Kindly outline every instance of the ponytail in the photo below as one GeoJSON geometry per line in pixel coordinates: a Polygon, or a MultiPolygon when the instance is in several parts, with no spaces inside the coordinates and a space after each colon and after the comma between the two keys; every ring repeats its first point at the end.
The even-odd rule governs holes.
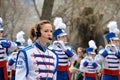
{"type": "Polygon", "coordinates": [[[30,38],[32,41],[33,43],[37,38],[35,28],[35,26],[32,26],[30,30],[30,38]]]}

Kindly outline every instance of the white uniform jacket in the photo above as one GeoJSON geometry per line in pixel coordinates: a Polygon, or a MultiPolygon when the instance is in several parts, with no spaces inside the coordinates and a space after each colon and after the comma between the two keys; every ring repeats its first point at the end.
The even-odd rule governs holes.
{"type": "Polygon", "coordinates": [[[45,47],[44,49],[38,42],[37,40],[34,44],[35,45],[29,46],[25,48],[20,51],[19,51],[17,59],[16,70],[16,76],[15,80],[55,80],[56,75],[55,74],[57,70],[58,64],[58,56],[53,52],[47,48],[45,47]]]}

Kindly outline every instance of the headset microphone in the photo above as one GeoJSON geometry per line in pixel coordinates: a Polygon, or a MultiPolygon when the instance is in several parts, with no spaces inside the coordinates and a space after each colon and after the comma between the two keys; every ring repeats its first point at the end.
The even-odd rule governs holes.
{"type": "Polygon", "coordinates": [[[47,38],[50,40],[52,40],[52,38],[47,38]]]}

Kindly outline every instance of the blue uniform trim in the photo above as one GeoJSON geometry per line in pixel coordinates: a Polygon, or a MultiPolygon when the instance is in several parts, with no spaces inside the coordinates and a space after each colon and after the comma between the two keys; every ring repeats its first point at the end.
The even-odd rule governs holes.
{"type": "MultiPolygon", "coordinates": [[[[0,54],[4,54],[4,52],[1,52],[0,54]]],[[[3,49],[2,48],[2,50],[3,50],[3,49]]]]}
{"type": "MultiPolygon", "coordinates": [[[[68,59],[68,57],[61,57],[63,58],[59,57],[59,59],[68,59]]],[[[59,54],[58,53],[58,55],[59,55],[59,54]]]]}
{"type": "Polygon", "coordinates": [[[98,66],[95,62],[93,63],[92,64],[93,68],[96,68],[98,66]]]}
{"type": "Polygon", "coordinates": [[[40,80],[53,80],[53,78],[40,78],[40,80]]]}
{"type": "Polygon", "coordinates": [[[27,69],[26,72],[26,78],[29,72],[28,61],[27,55],[25,50],[24,52],[24,49],[23,49],[19,51],[17,55],[17,60],[18,58],[18,57],[22,51],[23,53],[25,58],[26,68],[27,69]]]}
{"type": "Polygon", "coordinates": [[[103,76],[102,74],[102,80],[118,80],[118,76],[113,76],[104,74],[103,76]]]}
{"type": "Polygon", "coordinates": [[[38,72],[41,73],[53,73],[53,71],[51,70],[43,70],[39,69],[38,72]]]}
{"type": "Polygon", "coordinates": [[[95,78],[91,77],[84,77],[84,79],[82,80],[97,80],[95,78]]]}
{"type": "Polygon", "coordinates": [[[68,57],[72,57],[73,55],[73,53],[69,50],[67,49],[65,52],[65,53],[68,57]]]}
{"type": "Polygon", "coordinates": [[[53,59],[53,56],[44,55],[40,54],[33,54],[34,58],[35,57],[47,58],[53,59]]]}
{"type": "Polygon", "coordinates": [[[120,58],[120,51],[118,51],[115,55],[119,60],[120,58]]]}
{"type": "Polygon", "coordinates": [[[86,60],[83,64],[83,66],[86,66],[84,67],[88,66],[88,62],[86,60]]]}
{"type": "Polygon", "coordinates": [[[0,59],[4,59],[4,57],[0,57],[0,59]]]}
{"type": "Polygon", "coordinates": [[[72,52],[73,51],[73,47],[71,46],[66,46],[66,48],[72,52]]]}
{"type": "Polygon", "coordinates": [[[66,61],[62,62],[59,61],[59,63],[66,63],[67,65],[68,61],[64,62],[66,61]]]}
{"type": "Polygon", "coordinates": [[[56,71],[57,73],[58,67],[58,62],[59,58],[58,60],[58,54],[54,52],[56,51],[52,50],[50,50],[48,47],[48,49],[53,52],[56,56],[57,60],[56,63],[56,67],[54,71],[53,70],[54,75],[56,71]]]}
{"type": "Polygon", "coordinates": [[[27,46],[23,49],[26,51],[34,47],[31,45],[29,46],[27,46]]]}
{"type": "Polygon", "coordinates": [[[8,63],[10,66],[14,64],[16,62],[12,59],[10,59],[8,63]]]}
{"type": "Polygon", "coordinates": [[[108,68],[115,68],[115,69],[120,67],[116,66],[108,66],[108,68]]]}
{"type": "Polygon", "coordinates": [[[119,64],[119,61],[115,62],[109,62],[108,60],[108,63],[113,64],[119,64]]]}
{"type": "Polygon", "coordinates": [[[8,48],[10,47],[10,43],[7,38],[5,39],[0,39],[1,40],[1,44],[0,45],[4,48],[0,48],[1,49],[6,48],[6,54],[9,55],[10,53],[9,49],[8,48]]]}
{"type": "Polygon", "coordinates": [[[108,54],[108,53],[105,49],[101,55],[105,58],[108,54]]]}
{"type": "Polygon", "coordinates": [[[0,68],[0,79],[3,80],[4,80],[4,77],[3,68],[0,68]]]}
{"type": "Polygon", "coordinates": [[[34,43],[36,46],[38,48],[44,52],[45,52],[47,47],[46,46],[44,47],[41,46],[38,41],[35,41],[34,43]]]}
{"type": "Polygon", "coordinates": [[[45,65],[43,64],[54,66],[54,63],[46,62],[38,62],[35,64],[40,65],[38,64],[43,65],[45,65]]]}
{"type": "MultiPolygon", "coordinates": [[[[1,50],[5,49],[3,48],[4,47],[0,48],[0,50],[1,50]]],[[[4,53],[3,52],[3,54],[4,54],[4,53]]]]}
{"type": "Polygon", "coordinates": [[[17,61],[18,59],[18,58],[21,52],[23,52],[25,58],[26,68],[27,69],[26,72],[26,78],[29,72],[28,61],[28,60],[26,52],[26,50],[28,50],[32,48],[32,46],[27,46],[26,48],[19,50],[18,54],[17,55],[17,61]]]}

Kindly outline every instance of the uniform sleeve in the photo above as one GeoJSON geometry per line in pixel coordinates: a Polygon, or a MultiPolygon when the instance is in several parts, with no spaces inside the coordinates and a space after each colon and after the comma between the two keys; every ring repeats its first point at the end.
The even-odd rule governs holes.
{"type": "Polygon", "coordinates": [[[74,61],[77,60],[78,57],[76,53],[73,52],[73,55],[70,59],[70,61],[74,61]]]}
{"type": "Polygon", "coordinates": [[[101,68],[101,65],[97,63],[97,64],[98,65],[96,69],[98,72],[101,68]]]}
{"type": "Polygon", "coordinates": [[[95,57],[95,61],[99,63],[103,62],[105,58],[105,56],[104,58],[101,54],[105,51],[103,50],[105,49],[99,51],[99,52],[95,57]]]}
{"type": "Polygon", "coordinates": [[[17,48],[17,44],[14,42],[10,41],[10,45],[9,50],[11,52],[15,51],[17,48]]]}
{"type": "MultiPolygon", "coordinates": [[[[94,63],[98,66],[95,67],[98,72],[101,68],[100,64],[96,63],[98,62],[92,62],[94,63]]],[[[92,64],[92,66],[93,66],[93,65],[92,64]]]]}
{"type": "Polygon", "coordinates": [[[22,52],[21,52],[17,59],[16,69],[16,73],[15,80],[26,80],[26,67],[25,58],[22,52]]]}
{"type": "Polygon", "coordinates": [[[53,76],[53,80],[56,80],[57,78],[57,72],[55,72],[53,76]]]}
{"type": "Polygon", "coordinates": [[[17,53],[19,52],[15,52],[11,53],[8,57],[8,60],[7,65],[9,69],[14,69],[15,70],[16,61],[17,53]]]}
{"type": "Polygon", "coordinates": [[[15,62],[12,56],[9,56],[8,59],[7,65],[10,70],[13,66],[15,62]]]}
{"type": "Polygon", "coordinates": [[[85,72],[87,68],[87,67],[84,66],[85,61],[86,62],[84,58],[82,61],[81,59],[80,70],[81,72],[85,72]]]}

